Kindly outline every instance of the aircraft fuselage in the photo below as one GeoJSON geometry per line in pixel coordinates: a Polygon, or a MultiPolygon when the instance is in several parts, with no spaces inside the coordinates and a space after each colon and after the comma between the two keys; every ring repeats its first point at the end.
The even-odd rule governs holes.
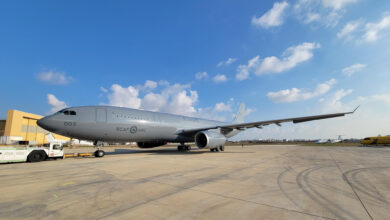
{"type": "MultiPolygon", "coordinates": [[[[84,107],[75,107],[64,109],[63,112],[58,112],[52,115],[45,117],[37,122],[40,126],[49,131],[69,137],[87,140],[111,142],[133,142],[154,141],[177,142],[193,142],[194,138],[176,134],[182,129],[187,129],[210,126],[223,125],[227,123],[217,121],[201,119],[198,118],[155,112],[118,107],[104,106],[86,106],[84,107]]],[[[231,137],[239,132],[235,130],[224,136],[231,137]]]]}

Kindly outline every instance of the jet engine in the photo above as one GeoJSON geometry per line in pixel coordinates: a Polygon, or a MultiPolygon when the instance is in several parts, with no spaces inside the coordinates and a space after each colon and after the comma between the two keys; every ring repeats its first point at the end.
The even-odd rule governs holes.
{"type": "Polygon", "coordinates": [[[137,142],[137,146],[140,148],[152,148],[160,146],[167,144],[167,142],[137,142]]]}
{"type": "Polygon", "coordinates": [[[200,149],[205,148],[213,149],[222,146],[226,143],[226,137],[223,135],[217,132],[208,130],[209,131],[204,131],[198,132],[195,136],[195,142],[196,146],[200,148],[200,149]]]}

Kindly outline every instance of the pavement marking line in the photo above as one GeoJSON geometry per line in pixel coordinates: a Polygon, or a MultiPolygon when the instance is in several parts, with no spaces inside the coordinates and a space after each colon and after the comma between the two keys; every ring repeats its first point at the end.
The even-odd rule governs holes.
{"type": "Polygon", "coordinates": [[[76,183],[74,182],[66,182],[61,185],[63,186],[73,185],[76,183]]]}
{"type": "Polygon", "coordinates": [[[367,209],[363,202],[360,198],[350,182],[349,181],[348,179],[342,170],[339,165],[333,157],[329,151],[328,153],[330,157],[333,161],[339,170],[342,175],[344,181],[347,182],[347,183],[350,187],[353,192],[360,202],[362,206],[370,218],[372,220],[373,220],[373,218],[367,209]]]}
{"type": "Polygon", "coordinates": [[[294,212],[298,213],[315,217],[323,218],[324,219],[335,220],[337,219],[321,216],[317,215],[300,211],[296,210],[293,210],[281,207],[271,205],[243,199],[229,196],[222,195],[217,193],[215,193],[199,190],[194,189],[190,188],[183,187],[161,182],[152,180],[148,180],[151,182],[154,182],[159,184],[163,184],[178,188],[180,188],[186,190],[194,191],[208,194],[225,198],[230,199],[232,199],[244,202],[260,205],[269,207],[279,209],[286,211],[294,212]]]}

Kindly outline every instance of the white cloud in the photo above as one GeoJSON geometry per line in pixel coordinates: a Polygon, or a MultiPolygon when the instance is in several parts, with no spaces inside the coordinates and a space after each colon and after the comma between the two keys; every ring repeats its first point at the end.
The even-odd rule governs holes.
{"type": "Polygon", "coordinates": [[[353,22],[348,22],[343,28],[341,31],[337,33],[337,37],[340,38],[347,37],[351,38],[350,34],[357,30],[358,26],[359,27],[361,23],[360,21],[351,21],[353,22]]]}
{"type": "Polygon", "coordinates": [[[67,107],[68,107],[66,103],[63,101],[58,100],[53,94],[47,94],[47,101],[48,103],[51,107],[50,113],[54,113],[58,111],[67,107]]]}
{"type": "Polygon", "coordinates": [[[239,80],[243,80],[248,78],[250,72],[254,72],[257,76],[272,73],[278,73],[283,72],[289,70],[293,68],[300,63],[310,60],[313,56],[313,50],[321,47],[316,43],[310,43],[306,42],[297,46],[290,47],[283,53],[281,59],[274,56],[268,57],[261,61],[259,56],[257,56],[248,61],[248,65],[240,65],[237,70],[236,78],[239,80]]]}
{"type": "Polygon", "coordinates": [[[300,0],[295,3],[294,7],[294,11],[297,19],[301,21],[305,24],[310,24],[316,22],[323,25],[327,27],[335,27],[346,12],[346,6],[357,2],[357,0],[300,0]]]}
{"type": "Polygon", "coordinates": [[[144,83],[144,88],[147,89],[151,89],[151,90],[156,88],[157,86],[157,82],[149,80],[146,80],[145,85],[144,83]]]}
{"type": "Polygon", "coordinates": [[[231,107],[230,103],[225,104],[224,102],[218,102],[220,103],[216,103],[215,108],[214,108],[216,112],[231,111],[231,107]]]}
{"type": "Polygon", "coordinates": [[[127,87],[123,87],[117,84],[113,84],[110,89],[112,93],[108,93],[109,105],[123,107],[135,108],[136,109],[140,108],[141,104],[141,100],[138,96],[139,92],[139,90],[132,86],[127,87]]]}
{"type": "Polygon", "coordinates": [[[164,112],[176,114],[187,115],[191,116],[195,114],[196,110],[195,105],[198,100],[198,95],[196,91],[190,90],[190,85],[174,84],[165,87],[160,89],[162,90],[158,93],[147,93],[142,99],[141,108],[147,110],[164,112]]]}
{"type": "Polygon", "coordinates": [[[318,21],[321,19],[321,15],[318,13],[310,13],[310,12],[306,14],[306,18],[304,19],[304,23],[308,24],[313,22],[318,21]]]}
{"type": "MultiPolygon", "coordinates": [[[[160,92],[143,91],[143,96],[139,95],[143,87],[134,86],[123,87],[117,84],[113,84],[110,89],[111,90],[107,97],[109,101],[108,105],[116,106],[155,111],[186,115],[192,115],[196,113],[194,106],[198,99],[198,95],[196,91],[189,90],[190,86],[178,84],[170,85],[166,80],[162,85],[163,87],[160,92]]],[[[158,85],[146,81],[144,87],[155,89],[158,85]]]]}
{"type": "Polygon", "coordinates": [[[233,97],[226,102],[218,102],[213,106],[202,108],[197,108],[196,106],[198,102],[198,95],[197,91],[191,90],[191,86],[188,84],[177,84],[170,85],[167,81],[162,85],[159,84],[153,92],[145,90],[137,89],[138,86],[133,86],[123,87],[117,84],[112,85],[107,96],[110,105],[117,106],[161,112],[211,119],[224,121],[231,116],[232,107],[235,103],[233,97]]]}
{"type": "Polygon", "coordinates": [[[390,15],[385,14],[380,21],[367,23],[363,21],[362,20],[362,19],[355,21],[348,22],[343,28],[342,30],[337,33],[337,37],[340,38],[344,38],[348,40],[356,39],[356,42],[360,43],[365,42],[365,43],[374,42],[378,40],[380,38],[384,31],[390,27],[390,15]]]}
{"type": "Polygon", "coordinates": [[[384,17],[377,23],[367,23],[365,27],[365,32],[363,36],[362,37],[363,40],[367,42],[373,42],[377,40],[380,36],[379,37],[379,33],[390,26],[390,15],[388,15],[384,17]]]}
{"type": "Polygon", "coordinates": [[[73,80],[73,78],[69,76],[67,76],[65,72],[61,72],[57,71],[54,69],[55,70],[43,71],[41,72],[36,76],[38,80],[51,84],[56,85],[65,85],[69,83],[73,80]]]}
{"type": "Polygon", "coordinates": [[[344,97],[349,95],[354,91],[350,89],[348,90],[340,89],[333,94],[322,102],[323,106],[323,112],[327,113],[332,112],[337,112],[350,110],[348,107],[344,106],[342,102],[341,101],[344,97]]]}
{"type": "Polygon", "coordinates": [[[103,93],[107,93],[109,91],[107,89],[102,86],[101,85],[100,89],[103,93]]]}
{"type": "Polygon", "coordinates": [[[342,69],[342,73],[346,76],[350,77],[351,76],[355,73],[363,70],[367,65],[365,64],[358,64],[360,63],[356,64],[346,67],[342,69]]]}
{"type": "Polygon", "coordinates": [[[195,74],[195,78],[198,80],[207,79],[208,77],[208,73],[206,72],[199,72],[195,74]]]}
{"type": "Polygon", "coordinates": [[[217,65],[217,67],[220,67],[226,65],[224,66],[228,66],[238,60],[236,59],[238,58],[229,58],[225,61],[220,61],[217,65]]]}
{"type": "Polygon", "coordinates": [[[322,0],[322,2],[325,7],[329,7],[334,9],[335,10],[339,10],[343,8],[349,4],[354,3],[358,2],[356,1],[358,0],[322,0]]]}
{"type": "Polygon", "coordinates": [[[218,74],[213,78],[214,82],[219,83],[226,82],[227,80],[226,76],[222,74],[218,74]]]}
{"type": "Polygon", "coordinates": [[[324,94],[328,92],[337,81],[334,79],[332,79],[324,83],[318,84],[316,88],[313,92],[305,92],[300,89],[295,88],[283,90],[281,90],[277,92],[270,92],[267,94],[268,98],[274,102],[279,103],[288,103],[305,100],[313,98],[324,94]]]}
{"type": "Polygon", "coordinates": [[[236,79],[240,80],[248,79],[250,70],[255,69],[258,65],[259,67],[260,61],[260,57],[258,56],[255,57],[249,60],[247,65],[239,65],[237,69],[236,79]]]}
{"type": "Polygon", "coordinates": [[[290,69],[294,67],[298,64],[302,62],[306,61],[312,58],[314,49],[320,48],[320,45],[315,43],[303,43],[303,44],[293,47],[288,48],[283,54],[281,59],[273,56],[265,58],[259,67],[256,71],[256,74],[259,75],[267,73],[279,73],[290,69]]]}
{"type": "Polygon", "coordinates": [[[390,94],[376,94],[372,96],[372,99],[376,101],[378,101],[384,103],[388,105],[390,105],[390,94]]]}
{"type": "MultiPolygon", "coordinates": [[[[235,103],[234,99],[230,98],[227,102],[222,102],[216,103],[214,107],[199,108],[197,113],[196,114],[197,117],[206,118],[223,121],[228,121],[232,120],[235,116],[235,114],[232,114],[232,110],[236,105],[238,108],[238,103],[235,103]]],[[[255,110],[252,109],[246,109],[246,115],[249,114],[255,110]]]]}
{"type": "Polygon", "coordinates": [[[275,2],[272,9],[271,9],[259,18],[253,17],[251,21],[253,25],[259,26],[265,28],[273,27],[275,26],[279,26],[283,24],[283,19],[284,15],[283,14],[286,9],[289,5],[286,1],[282,1],[284,2],[275,2]]]}

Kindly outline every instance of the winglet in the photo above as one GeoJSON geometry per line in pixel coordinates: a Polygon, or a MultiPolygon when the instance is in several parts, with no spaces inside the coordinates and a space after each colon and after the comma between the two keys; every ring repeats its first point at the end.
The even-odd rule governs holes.
{"type": "Polygon", "coordinates": [[[352,112],[353,114],[360,106],[360,105],[356,107],[352,112]]]}

